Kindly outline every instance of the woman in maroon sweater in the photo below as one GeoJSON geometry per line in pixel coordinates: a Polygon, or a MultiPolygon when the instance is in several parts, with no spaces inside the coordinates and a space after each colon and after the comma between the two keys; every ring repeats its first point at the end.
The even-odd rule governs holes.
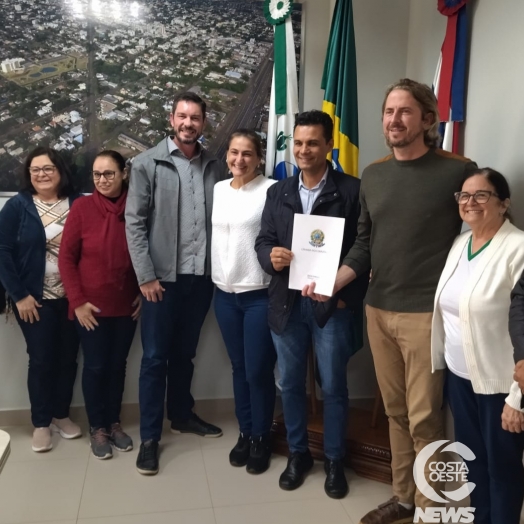
{"type": "Polygon", "coordinates": [[[79,334],[84,355],[82,386],[90,428],[90,442],[93,455],[100,459],[112,458],[111,444],[120,451],[130,451],[133,447],[132,439],[120,427],[120,412],[125,380],[127,358],[134,335],[141,305],[138,285],[129,254],[125,234],[124,212],[127,194],[127,171],[124,158],[117,152],[108,150],[100,153],[95,159],[92,172],[95,188],[92,195],[78,200],[71,209],[63,233],[59,258],[59,267],[69,304],[69,317],[74,320],[79,334]]]}

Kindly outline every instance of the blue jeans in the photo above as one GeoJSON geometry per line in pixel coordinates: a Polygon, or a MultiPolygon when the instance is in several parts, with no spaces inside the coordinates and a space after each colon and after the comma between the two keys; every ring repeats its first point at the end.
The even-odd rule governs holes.
{"type": "Polygon", "coordinates": [[[79,342],[73,321],[68,319],[68,301],[64,298],[59,299],[41,300],[38,312],[40,319],[32,324],[21,320],[15,305],[13,309],[26,341],[29,358],[28,381],[28,388],[31,406],[31,419],[34,427],[49,427],[52,418],[65,418],[69,416],[69,409],[72,398],[77,369],[77,358],[79,346],[79,342]]]}
{"type": "Polygon", "coordinates": [[[297,296],[289,319],[282,335],[272,334],[278,357],[278,366],[281,377],[280,381],[287,437],[290,452],[304,452],[308,449],[307,426],[307,407],[306,390],[307,354],[313,342],[324,401],[324,455],[331,460],[339,460],[344,457],[346,448],[345,439],[348,409],[348,397],[346,369],[349,358],[355,351],[353,314],[348,308],[336,309],[324,328],[320,328],[315,321],[312,299],[297,296]]]}
{"type": "Polygon", "coordinates": [[[240,431],[245,435],[258,437],[269,435],[273,419],[275,396],[274,370],[276,355],[267,319],[268,311],[268,293],[266,289],[240,293],[227,293],[217,289],[215,295],[215,313],[232,365],[235,402],[235,411],[239,424],[240,431]]]}
{"type": "Polygon", "coordinates": [[[475,524],[519,524],[521,511],[524,499],[524,470],[522,461],[524,449],[524,434],[511,433],[501,428],[501,416],[507,394],[475,394],[470,381],[447,372],[446,391],[454,419],[455,439],[469,447],[475,455],[475,460],[465,462],[469,468],[468,481],[477,485],[470,496],[471,506],[475,508],[475,524]]]}
{"type": "Polygon", "coordinates": [[[140,428],[142,441],[151,440],[160,441],[164,414],[164,400],[166,400],[168,418],[172,421],[186,422],[192,415],[194,400],[191,394],[191,385],[194,368],[193,361],[195,356],[201,329],[211,303],[214,287],[210,277],[178,274],[176,282],[160,282],[165,290],[162,301],[155,303],[143,300],[141,320],[141,333],[143,349],[139,382],[140,428]],[[167,380],[167,400],[166,397],[166,378],[167,380]]]}
{"type": "Polygon", "coordinates": [[[121,317],[97,317],[98,327],[89,331],[83,327],[75,319],[75,324],[79,335],[84,357],[84,364],[82,378],[82,386],[86,410],[90,427],[95,428],[110,428],[111,424],[120,422],[120,412],[125,382],[127,358],[135,333],[137,323],[130,315],[121,317]]]}

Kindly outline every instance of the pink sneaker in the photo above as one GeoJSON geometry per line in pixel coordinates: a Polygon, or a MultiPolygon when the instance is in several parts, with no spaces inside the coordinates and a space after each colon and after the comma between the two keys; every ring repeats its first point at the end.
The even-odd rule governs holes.
{"type": "Polygon", "coordinates": [[[50,428],[55,432],[58,432],[62,438],[69,439],[73,439],[78,438],[82,436],[81,428],[69,419],[70,418],[59,419],[53,418],[50,428]]]}
{"type": "Polygon", "coordinates": [[[32,440],[32,450],[35,452],[46,452],[51,450],[53,446],[52,447],[51,431],[49,427],[42,427],[40,428],[34,428],[32,440]]]}

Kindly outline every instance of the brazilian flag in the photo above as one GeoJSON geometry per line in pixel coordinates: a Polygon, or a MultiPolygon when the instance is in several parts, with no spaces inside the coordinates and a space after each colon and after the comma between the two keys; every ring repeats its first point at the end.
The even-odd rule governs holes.
{"type": "Polygon", "coordinates": [[[332,160],[340,171],[358,177],[358,108],[355,37],[353,19],[352,0],[337,0],[333,16],[327,53],[321,87],[325,92],[322,110],[331,116],[334,122],[334,148],[332,154],[328,155],[328,160],[332,160]]]}

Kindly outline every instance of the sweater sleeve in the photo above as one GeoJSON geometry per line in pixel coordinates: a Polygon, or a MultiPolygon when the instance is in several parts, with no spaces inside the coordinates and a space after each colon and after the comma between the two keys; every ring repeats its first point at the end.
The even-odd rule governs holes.
{"type": "Polygon", "coordinates": [[[515,363],[524,359],[524,272],[511,292],[511,302],[509,314],[509,331],[514,351],[514,359],[515,363]]]}
{"type": "Polygon", "coordinates": [[[71,208],[65,224],[60,245],[58,262],[60,274],[70,306],[73,310],[82,305],[88,302],[82,291],[81,278],[78,266],[80,261],[82,249],[82,219],[81,212],[78,205],[71,208]]]}
{"type": "Polygon", "coordinates": [[[506,404],[519,411],[524,412],[524,401],[522,393],[517,382],[513,382],[508,395],[505,400],[506,404]]]}
{"type": "Polygon", "coordinates": [[[279,247],[277,233],[274,223],[274,219],[272,211],[274,206],[273,199],[273,194],[275,190],[276,183],[268,189],[265,203],[261,219],[261,229],[255,241],[255,250],[257,253],[258,260],[263,270],[270,275],[275,275],[278,273],[273,267],[270,257],[273,247],[279,247]]]}
{"type": "Polygon", "coordinates": [[[139,285],[142,285],[157,279],[154,266],[150,256],[149,248],[148,229],[148,216],[153,197],[153,188],[145,166],[140,160],[135,160],[131,172],[125,213],[126,235],[129,252],[139,285]]]}
{"type": "MultiPolygon", "coordinates": [[[[523,273],[513,289],[511,295],[511,302],[509,314],[509,332],[513,347],[514,362],[516,363],[524,359],[524,273],[523,273]]],[[[515,381],[510,391],[510,394],[506,400],[509,405],[512,400],[515,405],[518,401],[518,395],[520,395],[520,409],[524,410],[524,398],[518,385],[515,381]]]]}
{"type": "Polygon", "coordinates": [[[360,197],[360,213],[357,228],[357,237],[353,245],[343,260],[343,264],[348,266],[355,271],[357,277],[370,270],[371,266],[370,241],[371,236],[372,222],[367,206],[364,192],[361,184],[360,197]]]}
{"type": "Polygon", "coordinates": [[[22,281],[19,275],[13,256],[16,247],[17,239],[20,223],[20,212],[16,208],[16,204],[12,198],[4,206],[0,212],[0,279],[7,293],[15,303],[29,296],[29,293],[22,281]]]}

